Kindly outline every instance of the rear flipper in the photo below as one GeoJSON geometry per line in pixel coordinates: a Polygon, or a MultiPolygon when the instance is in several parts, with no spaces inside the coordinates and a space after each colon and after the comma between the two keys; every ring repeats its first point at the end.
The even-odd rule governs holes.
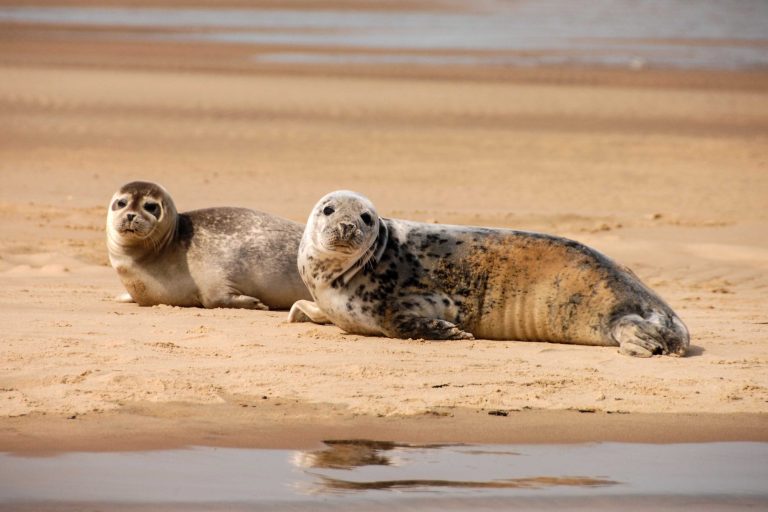
{"type": "Polygon", "coordinates": [[[681,321],[673,315],[660,315],[653,312],[647,319],[635,314],[627,315],[619,319],[615,324],[612,330],[612,336],[619,345],[621,354],[638,357],[648,357],[655,355],[684,356],[689,344],[689,335],[687,329],[681,321]]]}
{"type": "Polygon", "coordinates": [[[289,323],[308,322],[312,322],[320,324],[327,324],[331,323],[329,318],[322,312],[315,302],[304,300],[299,300],[293,304],[289,312],[287,320],[289,323]]]}

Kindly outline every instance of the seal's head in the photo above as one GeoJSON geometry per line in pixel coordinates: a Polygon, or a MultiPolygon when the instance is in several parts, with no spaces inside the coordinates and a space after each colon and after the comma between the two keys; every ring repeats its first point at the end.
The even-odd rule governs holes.
{"type": "Polygon", "coordinates": [[[159,247],[160,243],[165,240],[175,225],[177,214],[173,201],[163,187],[153,183],[136,181],[124,185],[114,194],[108,207],[107,226],[107,231],[110,248],[114,246],[127,247],[135,246],[140,247],[159,247]]]}
{"type": "Polygon", "coordinates": [[[371,201],[358,193],[342,190],[327,194],[314,207],[310,214],[300,246],[298,262],[301,275],[312,293],[319,281],[334,286],[345,284],[361,269],[367,265],[373,265],[379,260],[386,246],[388,235],[386,224],[378,215],[371,201]]]}
{"type": "Polygon", "coordinates": [[[335,191],[324,196],[314,207],[309,217],[306,230],[311,236],[311,242],[315,249],[321,253],[340,253],[352,259],[363,255],[370,248],[377,238],[381,222],[373,204],[365,197],[357,193],[349,191],[335,191]]]}

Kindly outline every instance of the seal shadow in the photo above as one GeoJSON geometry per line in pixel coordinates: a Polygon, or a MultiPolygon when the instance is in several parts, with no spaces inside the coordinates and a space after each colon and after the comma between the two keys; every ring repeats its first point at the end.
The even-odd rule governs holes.
{"type": "Polygon", "coordinates": [[[705,349],[703,347],[696,345],[690,345],[687,350],[685,356],[686,357],[697,357],[702,355],[705,353],[705,349]]]}

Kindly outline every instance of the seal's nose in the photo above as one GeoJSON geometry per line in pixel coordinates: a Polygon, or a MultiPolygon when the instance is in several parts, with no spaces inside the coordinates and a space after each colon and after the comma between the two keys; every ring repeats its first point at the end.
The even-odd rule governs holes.
{"type": "Polygon", "coordinates": [[[136,216],[137,215],[133,213],[130,213],[126,214],[127,219],[129,222],[133,220],[136,216]]]}
{"type": "Polygon", "coordinates": [[[349,239],[355,231],[356,227],[354,223],[348,222],[340,222],[339,225],[340,232],[343,239],[349,239]]]}

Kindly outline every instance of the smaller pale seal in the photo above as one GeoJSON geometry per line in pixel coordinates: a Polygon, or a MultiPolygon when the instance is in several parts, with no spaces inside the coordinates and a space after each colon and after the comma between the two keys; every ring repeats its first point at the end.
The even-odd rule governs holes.
{"type": "Polygon", "coordinates": [[[297,272],[296,256],[302,232],[300,224],[270,214],[243,208],[213,208],[178,213],[169,194],[158,184],[137,181],[126,184],[113,196],[109,206],[106,227],[109,258],[131,298],[141,306],[164,305],[214,308],[287,309],[294,301],[311,297],[297,272]]]}
{"type": "Polygon", "coordinates": [[[646,357],[656,354],[684,355],[689,344],[689,331],[670,307],[625,267],[619,265],[597,251],[572,240],[543,234],[511,230],[420,223],[379,217],[371,201],[355,192],[340,191],[327,194],[313,208],[302,238],[298,258],[299,272],[316,302],[298,301],[290,310],[289,321],[331,322],[350,333],[388,336],[398,338],[457,339],[485,338],[490,339],[545,341],[587,345],[618,346],[623,354],[646,357]]]}

